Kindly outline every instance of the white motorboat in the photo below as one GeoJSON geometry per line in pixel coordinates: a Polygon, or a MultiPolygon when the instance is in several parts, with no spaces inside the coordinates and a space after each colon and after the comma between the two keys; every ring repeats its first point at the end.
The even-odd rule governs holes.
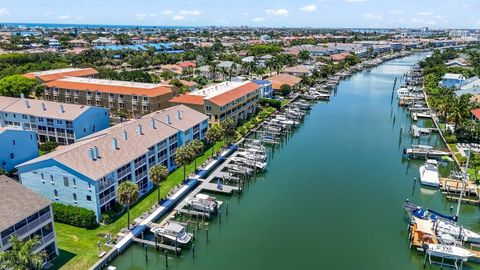
{"type": "Polygon", "coordinates": [[[260,140],[247,140],[249,141],[245,141],[243,145],[245,145],[243,146],[250,149],[254,149],[265,152],[265,147],[260,140]]]}
{"type": "Polygon", "coordinates": [[[257,152],[242,151],[238,151],[237,154],[237,156],[248,159],[254,161],[260,161],[264,162],[267,160],[267,156],[261,153],[257,152]]]}
{"type": "Polygon", "coordinates": [[[440,182],[439,181],[438,163],[437,161],[432,159],[428,159],[419,169],[420,176],[420,180],[421,184],[434,187],[438,187],[440,182]]]}
{"type": "Polygon", "coordinates": [[[299,125],[299,122],[298,122],[288,119],[283,115],[277,115],[275,119],[279,120],[280,122],[291,126],[292,125],[299,125]]]}
{"type": "Polygon", "coordinates": [[[166,226],[160,227],[161,228],[155,227],[151,228],[151,232],[158,236],[160,236],[174,243],[176,242],[181,245],[188,245],[192,238],[192,234],[185,231],[185,227],[183,225],[176,223],[170,222],[165,225],[166,226]]]}
{"type": "Polygon", "coordinates": [[[233,157],[232,160],[233,162],[246,165],[249,166],[254,167],[262,171],[266,169],[267,165],[267,163],[266,162],[256,161],[240,157],[233,157]]]}
{"type": "Polygon", "coordinates": [[[456,239],[460,239],[466,242],[475,243],[480,243],[480,234],[478,234],[470,230],[464,228],[455,223],[450,222],[442,220],[436,220],[434,226],[435,230],[439,233],[446,234],[448,234],[456,238],[456,239]]]}
{"type": "Polygon", "coordinates": [[[202,194],[198,194],[194,197],[190,197],[186,199],[186,204],[193,209],[198,211],[205,212],[210,213],[208,214],[213,214],[217,213],[219,205],[218,201],[214,198],[207,195],[202,194]]]}
{"type": "Polygon", "coordinates": [[[455,260],[461,260],[466,261],[470,257],[474,256],[474,254],[466,249],[465,249],[461,247],[441,244],[428,244],[428,249],[427,251],[431,256],[443,258],[455,260]]]}

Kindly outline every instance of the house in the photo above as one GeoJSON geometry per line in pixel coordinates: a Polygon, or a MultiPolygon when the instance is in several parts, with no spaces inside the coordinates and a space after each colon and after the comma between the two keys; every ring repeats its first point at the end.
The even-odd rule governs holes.
{"type": "Polygon", "coordinates": [[[61,49],[61,45],[60,43],[57,39],[51,38],[47,40],[49,48],[56,49],[61,49]]]}
{"type": "Polygon", "coordinates": [[[67,77],[74,77],[93,78],[97,77],[98,71],[92,68],[65,68],[63,69],[59,69],[44,71],[33,72],[27,73],[23,75],[24,77],[37,79],[39,82],[44,83],[60,79],[67,77]]]}
{"type": "Polygon", "coordinates": [[[266,55],[264,55],[258,58],[258,65],[261,67],[266,67],[266,62],[271,60],[273,57],[272,55],[268,54],[266,55]]]}
{"type": "Polygon", "coordinates": [[[281,73],[290,75],[295,76],[308,76],[312,75],[312,71],[311,67],[304,65],[295,65],[297,66],[290,67],[286,67],[281,73]]]}
{"type": "Polygon", "coordinates": [[[199,76],[205,77],[210,80],[212,80],[214,77],[212,73],[210,71],[210,66],[206,65],[200,67],[198,67],[197,70],[199,76]]]}
{"type": "Polygon", "coordinates": [[[38,157],[39,154],[37,140],[37,136],[35,132],[30,130],[25,130],[18,128],[8,128],[0,127],[0,148],[2,149],[0,152],[0,168],[8,172],[13,170],[15,166],[19,164],[32,159],[38,157]]]}
{"type": "Polygon", "coordinates": [[[124,111],[134,117],[150,113],[161,109],[170,107],[168,100],[177,94],[177,88],[170,85],[147,83],[98,79],[75,77],[67,77],[62,79],[51,81],[45,84],[44,99],[64,102],[69,103],[107,108],[114,112],[124,111]]]}
{"type": "Polygon", "coordinates": [[[88,47],[89,43],[87,41],[79,39],[74,39],[67,42],[74,48],[84,48],[88,47]]]}
{"type": "Polygon", "coordinates": [[[183,74],[183,69],[181,66],[174,64],[167,64],[165,65],[161,65],[160,70],[162,72],[170,72],[174,74],[176,75],[174,76],[182,76],[183,74]]]}
{"type": "Polygon", "coordinates": [[[244,119],[255,112],[260,98],[260,90],[261,86],[253,82],[231,81],[227,81],[181,95],[171,99],[170,102],[174,104],[183,104],[200,112],[204,113],[208,116],[210,124],[216,124],[227,118],[232,118],[236,121],[242,119],[244,119]]]}
{"type": "Polygon", "coordinates": [[[116,44],[117,43],[113,40],[105,37],[99,37],[99,38],[92,41],[93,46],[111,46],[116,44]]]}
{"type": "Polygon", "coordinates": [[[470,94],[474,96],[476,96],[480,95],[480,80],[478,76],[473,77],[466,80],[462,83],[461,84],[455,92],[456,95],[459,96],[466,94],[470,94]]]}
{"type": "Polygon", "coordinates": [[[92,210],[96,213],[99,222],[101,218],[101,214],[113,207],[117,199],[116,191],[120,183],[124,181],[132,181],[138,185],[141,197],[153,188],[148,172],[151,167],[158,164],[164,165],[170,170],[176,169],[175,158],[176,149],[194,139],[202,140],[207,132],[208,126],[207,116],[185,106],[180,105],[152,113],[141,118],[119,124],[87,137],[76,143],[24,163],[17,166],[18,171],[22,184],[32,190],[59,203],[77,206],[92,210]]]}
{"type": "Polygon", "coordinates": [[[272,83],[272,87],[274,91],[278,91],[280,90],[282,85],[286,84],[293,88],[297,88],[301,81],[301,78],[292,75],[286,74],[279,74],[270,77],[266,79],[272,83]]]}
{"type": "Polygon", "coordinates": [[[52,209],[51,208],[51,201],[30,190],[14,180],[4,175],[0,175],[0,212],[3,216],[0,220],[0,233],[1,237],[0,246],[0,251],[8,250],[11,246],[9,240],[12,235],[16,235],[22,240],[26,240],[38,235],[41,243],[36,248],[34,252],[44,251],[47,256],[46,261],[50,261],[58,254],[52,209]]]}
{"type": "Polygon", "coordinates": [[[274,94],[273,91],[272,82],[271,82],[267,80],[252,80],[252,81],[260,86],[259,91],[260,89],[260,97],[263,98],[273,98],[274,94]]]}
{"type": "Polygon", "coordinates": [[[333,62],[337,62],[344,61],[347,57],[351,55],[350,53],[337,53],[339,54],[334,54],[330,56],[330,57],[333,62]]]}
{"type": "Polygon", "coordinates": [[[191,69],[197,68],[196,67],[196,63],[189,61],[185,61],[183,62],[179,62],[178,64],[181,68],[186,69],[190,68],[191,69]]]}
{"type": "Polygon", "coordinates": [[[72,144],[79,139],[106,128],[110,126],[110,115],[107,109],[89,106],[70,104],[32,99],[23,98],[13,98],[0,96],[0,126],[18,128],[35,131],[38,135],[39,142],[53,141],[59,144],[64,145],[72,144]]]}
{"type": "Polygon", "coordinates": [[[447,62],[446,61],[446,66],[451,67],[465,67],[469,66],[469,64],[467,60],[463,58],[459,57],[454,59],[453,59],[447,62]]]}
{"type": "Polygon", "coordinates": [[[459,88],[465,80],[466,79],[464,75],[462,74],[447,73],[441,78],[443,79],[439,82],[439,86],[444,87],[451,88],[451,87],[455,88],[459,88]]]}

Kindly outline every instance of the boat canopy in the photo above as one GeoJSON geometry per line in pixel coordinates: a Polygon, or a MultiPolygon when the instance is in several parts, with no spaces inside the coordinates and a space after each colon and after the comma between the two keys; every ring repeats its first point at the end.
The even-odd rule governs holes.
{"type": "Polygon", "coordinates": [[[435,235],[435,234],[432,228],[433,226],[432,221],[420,219],[416,217],[413,217],[417,226],[417,231],[419,231],[425,234],[431,235],[435,235]]]}

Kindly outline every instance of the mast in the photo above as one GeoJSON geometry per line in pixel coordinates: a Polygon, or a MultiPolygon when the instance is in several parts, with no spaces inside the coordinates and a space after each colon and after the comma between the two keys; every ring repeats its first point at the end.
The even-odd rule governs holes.
{"type": "Polygon", "coordinates": [[[460,208],[462,197],[462,196],[465,191],[467,179],[467,173],[470,159],[471,155],[472,147],[470,142],[469,152],[466,164],[465,169],[463,173],[462,180],[462,188],[460,192],[459,198],[457,206],[455,218],[458,223],[458,219],[460,208]]]}

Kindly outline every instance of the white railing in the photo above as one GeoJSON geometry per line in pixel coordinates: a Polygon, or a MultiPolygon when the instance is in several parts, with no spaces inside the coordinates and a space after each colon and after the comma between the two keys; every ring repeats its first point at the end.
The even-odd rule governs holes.
{"type": "Polygon", "coordinates": [[[38,218],[19,229],[14,231],[14,232],[7,236],[3,238],[2,237],[2,242],[3,246],[5,246],[9,243],[10,237],[14,234],[18,235],[21,238],[26,234],[32,231],[47,221],[52,219],[52,216],[50,211],[49,211],[38,218]]]}
{"type": "Polygon", "coordinates": [[[115,197],[115,192],[112,192],[102,198],[101,200],[100,198],[100,204],[101,206],[112,199],[113,198],[115,197]]]}

